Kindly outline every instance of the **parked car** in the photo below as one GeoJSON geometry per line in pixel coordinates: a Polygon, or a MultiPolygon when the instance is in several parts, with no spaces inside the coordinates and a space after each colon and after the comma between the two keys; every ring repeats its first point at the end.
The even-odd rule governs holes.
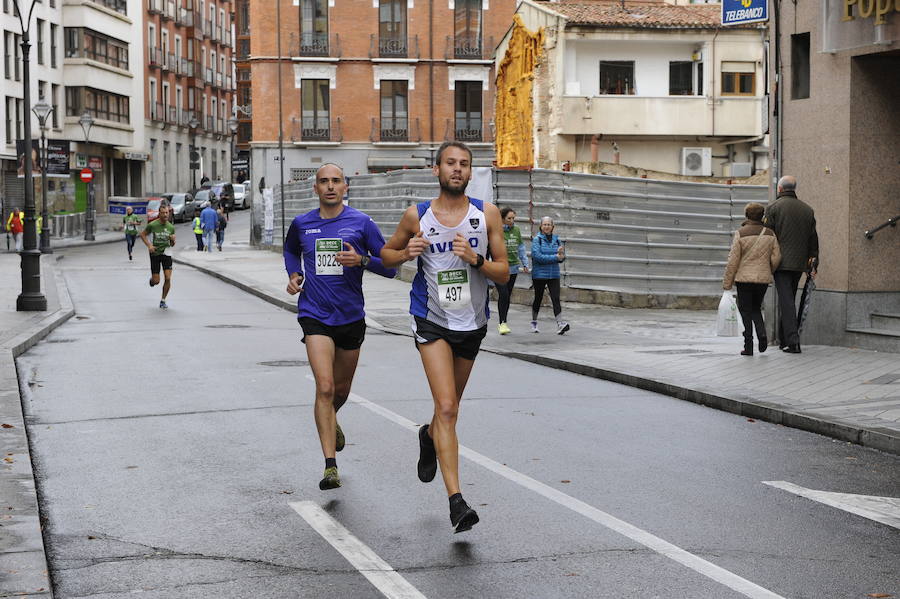
{"type": "Polygon", "coordinates": [[[245,209],[250,207],[251,199],[251,193],[249,188],[242,184],[233,184],[234,198],[234,204],[235,208],[245,209]]]}
{"type": "Polygon", "coordinates": [[[160,207],[162,203],[162,199],[158,197],[153,197],[149,199],[147,206],[147,222],[149,223],[158,218],[160,207]]]}
{"type": "Polygon", "coordinates": [[[183,222],[193,219],[195,213],[195,209],[192,201],[193,199],[191,195],[187,193],[165,193],[160,196],[170,204],[172,211],[171,213],[173,222],[183,222]]]}
{"type": "Polygon", "coordinates": [[[208,202],[211,204],[218,201],[218,197],[215,192],[210,189],[201,189],[195,192],[194,199],[194,203],[199,207],[197,208],[202,209],[203,204],[208,202]]]}

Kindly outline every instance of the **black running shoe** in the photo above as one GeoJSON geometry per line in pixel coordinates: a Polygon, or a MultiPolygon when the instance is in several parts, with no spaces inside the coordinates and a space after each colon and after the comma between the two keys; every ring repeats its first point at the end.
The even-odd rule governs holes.
{"type": "Polygon", "coordinates": [[[470,530],[473,526],[479,522],[479,518],[476,512],[461,498],[454,502],[450,508],[450,518],[454,533],[464,532],[470,530]]]}
{"type": "Polygon", "coordinates": [[[337,453],[343,450],[345,446],[345,437],[340,425],[336,423],[336,445],[335,449],[337,453]]]}
{"type": "Polygon", "coordinates": [[[320,481],[319,486],[320,490],[328,490],[337,488],[341,486],[341,481],[336,467],[325,468],[323,479],[320,481]]]}
{"type": "Polygon", "coordinates": [[[427,432],[429,425],[425,423],[419,430],[418,436],[419,436],[420,455],[417,465],[417,471],[419,480],[425,483],[431,482],[435,478],[437,467],[437,463],[436,452],[432,441],[428,436],[427,432]]]}

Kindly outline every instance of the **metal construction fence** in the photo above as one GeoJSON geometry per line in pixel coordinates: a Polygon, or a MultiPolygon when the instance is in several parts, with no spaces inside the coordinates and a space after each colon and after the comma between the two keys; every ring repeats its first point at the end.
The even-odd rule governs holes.
{"type": "MultiPolygon", "coordinates": [[[[517,213],[517,221],[525,238],[537,233],[541,217],[550,215],[556,223],[555,233],[566,242],[566,261],[561,265],[563,286],[568,289],[650,296],[720,296],[721,282],[733,233],[744,219],[744,209],[749,202],[767,203],[768,191],[766,186],[731,185],[662,181],[544,170],[493,170],[493,201],[500,206],[511,206],[517,213]]],[[[350,177],[348,204],[369,214],[388,238],[392,234],[404,210],[412,204],[438,196],[438,184],[430,169],[413,169],[350,177]]],[[[314,208],[318,203],[310,181],[285,185],[285,212],[288,223],[294,216],[314,208]]],[[[280,245],[280,193],[275,189],[275,245],[280,245]]],[[[254,223],[261,223],[262,212],[254,208],[254,223]]]]}

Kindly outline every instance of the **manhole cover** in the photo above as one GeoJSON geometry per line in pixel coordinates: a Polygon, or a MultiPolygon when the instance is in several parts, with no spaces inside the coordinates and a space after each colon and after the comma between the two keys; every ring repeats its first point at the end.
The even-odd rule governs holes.
{"type": "Polygon", "coordinates": [[[671,355],[690,354],[697,354],[710,353],[710,350],[692,349],[670,349],[668,350],[647,350],[639,351],[636,353],[657,354],[671,355]]]}
{"type": "Polygon", "coordinates": [[[72,343],[76,341],[76,339],[51,339],[46,341],[48,342],[46,343],[72,343]]]}
{"type": "Polygon", "coordinates": [[[278,360],[274,361],[265,361],[257,364],[264,366],[279,367],[294,367],[307,366],[309,362],[300,360],[278,360]]]}
{"type": "Polygon", "coordinates": [[[250,328],[249,325],[225,324],[219,324],[215,325],[206,325],[206,328],[223,329],[235,329],[250,328]]]}

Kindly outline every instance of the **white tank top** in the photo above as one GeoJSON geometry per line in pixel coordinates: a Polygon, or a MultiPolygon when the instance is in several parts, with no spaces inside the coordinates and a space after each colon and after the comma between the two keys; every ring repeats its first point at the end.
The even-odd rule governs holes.
{"type": "Polygon", "coordinates": [[[483,273],[452,253],[452,243],[458,231],[464,236],[477,254],[487,257],[488,240],[486,222],[482,200],[469,198],[468,212],[458,225],[450,228],[440,223],[431,209],[431,200],[417,205],[420,229],[430,244],[418,260],[418,272],[412,284],[410,313],[425,319],[447,329],[458,331],[471,331],[486,326],[489,314],[487,280],[483,273]]]}

